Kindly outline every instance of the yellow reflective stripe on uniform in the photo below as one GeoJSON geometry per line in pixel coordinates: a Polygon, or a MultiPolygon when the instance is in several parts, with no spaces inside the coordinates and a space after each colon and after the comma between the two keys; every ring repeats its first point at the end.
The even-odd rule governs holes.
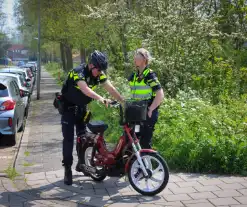
{"type": "Polygon", "coordinates": [[[87,111],[85,117],[84,116],[84,120],[85,122],[89,114],[89,111],[87,111]]]}
{"type": "MultiPolygon", "coordinates": [[[[87,86],[93,90],[95,90],[97,86],[87,86]]],[[[74,87],[80,90],[79,86],[77,85],[74,87]]]]}
{"type": "Polygon", "coordinates": [[[150,86],[146,85],[147,86],[139,85],[135,85],[130,87],[132,91],[133,90],[150,90],[150,86]]]}
{"type": "Polygon", "coordinates": [[[146,94],[150,96],[151,94],[152,96],[152,90],[131,90],[131,94],[146,94]]]}
{"type": "Polygon", "coordinates": [[[68,77],[72,78],[73,76],[73,72],[70,72],[70,76],[68,77]]]}
{"type": "Polygon", "coordinates": [[[152,82],[149,84],[151,88],[152,87],[159,85],[160,84],[156,82],[152,82]]]}
{"type": "Polygon", "coordinates": [[[79,78],[78,74],[76,73],[73,74],[74,81],[78,80],[79,78]]]}
{"type": "Polygon", "coordinates": [[[101,76],[100,74],[100,80],[102,80],[106,78],[106,75],[102,74],[101,76]]]}

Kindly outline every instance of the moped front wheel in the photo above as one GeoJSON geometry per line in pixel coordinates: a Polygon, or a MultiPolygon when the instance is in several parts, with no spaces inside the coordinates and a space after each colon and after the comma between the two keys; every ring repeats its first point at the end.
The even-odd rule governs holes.
{"type": "Polygon", "coordinates": [[[150,196],[151,196],[155,195],[159,193],[167,186],[169,179],[169,172],[168,167],[164,159],[157,153],[149,152],[145,152],[140,155],[145,167],[148,174],[149,175],[145,176],[138,161],[136,156],[133,158],[131,162],[129,167],[128,174],[129,181],[132,187],[139,193],[143,195],[150,196]]]}

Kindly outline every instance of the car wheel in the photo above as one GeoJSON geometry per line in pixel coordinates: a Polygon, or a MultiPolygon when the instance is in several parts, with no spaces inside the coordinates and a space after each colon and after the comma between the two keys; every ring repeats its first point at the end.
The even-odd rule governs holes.
{"type": "Polygon", "coordinates": [[[6,145],[9,146],[15,146],[16,142],[17,129],[17,125],[14,133],[14,134],[6,136],[5,138],[6,140],[6,145]]]}
{"type": "Polygon", "coordinates": [[[26,117],[24,117],[23,120],[22,124],[18,131],[18,132],[22,132],[23,131],[25,127],[25,123],[26,117]]]}
{"type": "Polygon", "coordinates": [[[7,145],[10,146],[15,146],[16,142],[16,133],[12,135],[8,135],[10,136],[6,138],[8,139],[7,145]]]}
{"type": "Polygon", "coordinates": [[[28,107],[26,107],[24,117],[26,117],[27,119],[28,115],[28,107]]]}

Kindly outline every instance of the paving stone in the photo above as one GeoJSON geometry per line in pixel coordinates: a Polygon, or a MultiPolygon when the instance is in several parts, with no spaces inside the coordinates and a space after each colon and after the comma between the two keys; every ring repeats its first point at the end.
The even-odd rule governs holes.
{"type": "Polygon", "coordinates": [[[203,185],[205,186],[209,186],[221,184],[224,184],[224,182],[219,179],[212,179],[210,180],[201,180],[197,182],[199,182],[203,185]]]}
{"type": "Polygon", "coordinates": [[[189,196],[190,196],[194,199],[205,199],[212,198],[216,198],[216,197],[213,193],[209,192],[202,192],[200,193],[190,193],[189,196]]]}
{"type": "Polygon", "coordinates": [[[5,189],[10,192],[17,192],[18,190],[15,185],[11,180],[3,180],[2,183],[5,189]]]}
{"type": "Polygon", "coordinates": [[[243,189],[244,187],[244,186],[238,183],[234,183],[232,184],[218,184],[217,186],[221,188],[223,190],[231,189],[232,190],[243,189]]]}
{"type": "Polygon", "coordinates": [[[166,188],[163,190],[163,191],[156,195],[172,195],[173,193],[170,189],[166,188]]]}
{"type": "Polygon", "coordinates": [[[168,201],[179,201],[189,200],[193,199],[186,194],[178,194],[176,195],[164,195],[164,198],[168,201]]]}
{"type": "Polygon", "coordinates": [[[10,206],[19,205],[22,203],[23,203],[28,200],[24,198],[16,195],[14,194],[10,194],[9,196],[9,200],[10,206]]]}
{"type": "Polygon", "coordinates": [[[95,194],[98,195],[108,196],[108,191],[107,193],[106,189],[95,189],[95,194]]]}
{"type": "Polygon", "coordinates": [[[227,184],[238,183],[242,183],[247,181],[243,178],[245,177],[231,177],[233,176],[229,177],[221,178],[219,179],[221,180],[225,183],[227,184]]]}
{"type": "Polygon", "coordinates": [[[213,193],[219,197],[231,197],[236,196],[240,196],[243,195],[238,192],[239,191],[233,190],[224,190],[222,191],[214,191],[213,193]]]}
{"type": "Polygon", "coordinates": [[[239,203],[243,204],[247,204],[247,197],[245,196],[241,196],[239,197],[234,197],[239,203]]]}
{"type": "Polygon", "coordinates": [[[176,182],[176,184],[180,187],[190,187],[203,186],[197,181],[189,181],[187,182],[176,182]]]}
{"type": "Polygon", "coordinates": [[[206,199],[195,199],[197,200],[192,199],[194,200],[183,201],[184,204],[191,204],[202,203],[206,203],[209,201],[206,199]]]}
{"type": "Polygon", "coordinates": [[[231,205],[238,204],[240,203],[235,200],[236,199],[230,198],[216,198],[214,199],[209,199],[210,202],[216,206],[225,205],[231,205]]]}
{"type": "MultiPolygon", "coordinates": [[[[117,202],[112,204],[111,204],[107,207],[128,207],[126,206],[131,207],[139,207],[140,203],[135,202],[137,203],[125,203],[117,202]]],[[[142,205],[144,205],[143,203],[142,205]]]]}
{"type": "Polygon", "coordinates": [[[171,189],[172,188],[176,188],[181,187],[175,183],[171,183],[169,181],[166,187],[167,188],[171,189]]]}
{"type": "Polygon", "coordinates": [[[160,203],[158,204],[163,203],[167,202],[166,201],[162,196],[143,196],[139,194],[139,195],[135,197],[139,200],[140,203],[149,203],[147,204],[156,203],[160,203]]]}
{"type": "Polygon", "coordinates": [[[117,198],[122,197],[122,195],[118,190],[117,188],[108,188],[106,189],[108,193],[112,200],[113,199],[119,199],[117,198]]]}
{"type": "Polygon", "coordinates": [[[245,189],[239,189],[238,192],[239,192],[243,195],[246,195],[247,197],[247,188],[245,189]]]}
{"type": "Polygon", "coordinates": [[[221,190],[219,187],[215,186],[198,186],[200,187],[197,186],[193,188],[195,189],[199,192],[206,192],[213,191],[217,191],[221,190]]]}
{"type": "Polygon", "coordinates": [[[185,206],[182,202],[178,201],[170,202],[166,202],[166,201],[163,203],[155,203],[156,206],[156,204],[167,207],[172,207],[170,206],[175,207],[181,207],[185,206]]]}
{"type": "Polygon", "coordinates": [[[10,193],[6,192],[4,192],[0,194],[0,204],[8,204],[9,202],[9,197],[10,193]]]}
{"type": "Polygon", "coordinates": [[[178,176],[180,175],[170,175],[169,178],[169,182],[183,182],[186,180],[184,180],[180,177],[178,176]]]}
{"type": "Polygon", "coordinates": [[[190,181],[188,182],[202,180],[206,180],[206,177],[204,175],[200,174],[192,173],[194,174],[184,173],[179,173],[178,176],[180,177],[185,181],[190,181]]]}
{"type": "Polygon", "coordinates": [[[192,187],[185,187],[183,188],[170,188],[170,191],[174,193],[172,194],[178,194],[191,193],[198,192],[192,187]]]}
{"type": "Polygon", "coordinates": [[[44,190],[41,194],[41,197],[46,199],[49,198],[56,198],[63,199],[77,195],[77,193],[72,192],[59,188],[55,187],[55,188],[45,191],[44,190]]]}
{"type": "Polygon", "coordinates": [[[247,188],[247,182],[242,182],[241,184],[247,188]]]}
{"type": "Polygon", "coordinates": [[[81,204],[87,205],[100,207],[104,206],[108,206],[108,205],[113,203],[113,201],[108,199],[108,196],[107,198],[101,197],[103,198],[96,198],[88,196],[78,195],[76,196],[75,196],[69,199],[71,201],[81,204]]]}
{"type": "Polygon", "coordinates": [[[190,204],[186,204],[186,207],[214,207],[214,205],[213,205],[209,202],[205,203],[198,203],[190,204]]]}
{"type": "Polygon", "coordinates": [[[32,181],[28,180],[26,181],[27,185],[32,186],[37,185],[35,186],[39,185],[42,186],[51,184],[46,180],[30,180],[32,181]]]}

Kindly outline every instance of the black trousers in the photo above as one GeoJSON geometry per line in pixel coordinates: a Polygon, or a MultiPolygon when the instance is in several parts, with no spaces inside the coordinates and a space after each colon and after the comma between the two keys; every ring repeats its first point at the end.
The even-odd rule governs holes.
{"type": "Polygon", "coordinates": [[[73,155],[74,137],[74,127],[76,127],[76,135],[85,133],[86,128],[86,124],[83,119],[83,113],[78,114],[74,114],[76,113],[72,111],[65,111],[61,118],[62,129],[63,139],[63,159],[62,161],[63,165],[68,166],[72,166],[73,162],[73,155]]]}
{"type": "Polygon", "coordinates": [[[152,139],[155,125],[158,119],[158,109],[155,109],[153,112],[151,117],[148,117],[147,115],[147,120],[141,124],[140,131],[141,132],[137,133],[137,137],[139,138],[142,149],[151,149],[152,147],[152,139]]]}

